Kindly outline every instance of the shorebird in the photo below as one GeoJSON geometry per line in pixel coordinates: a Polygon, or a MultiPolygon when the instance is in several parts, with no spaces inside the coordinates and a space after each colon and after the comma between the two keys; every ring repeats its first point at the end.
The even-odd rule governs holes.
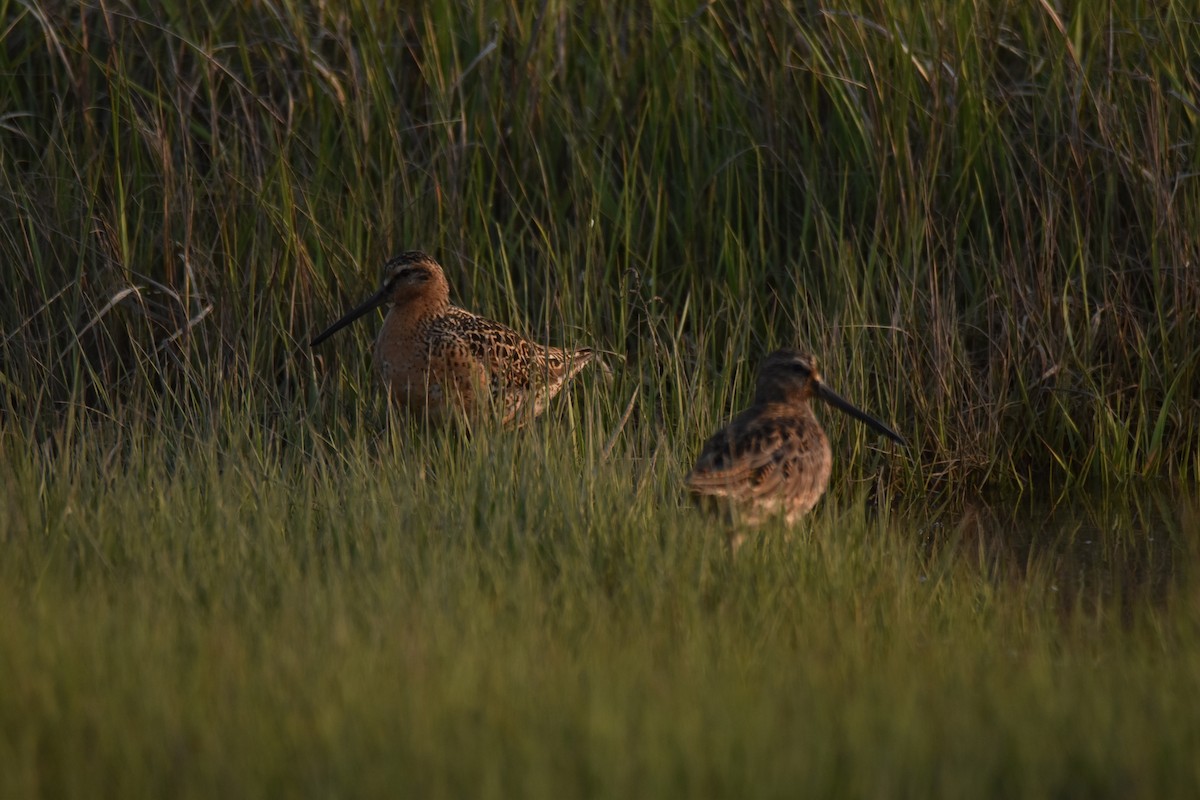
{"type": "Polygon", "coordinates": [[[589,348],[567,350],[532,343],[508,327],[450,304],[449,287],[441,265],[422,251],[406,251],[386,261],[381,288],[311,341],[312,348],[377,307],[387,306],[387,312],[374,349],[375,366],[388,391],[403,408],[438,425],[459,414],[474,419],[482,413],[492,413],[505,425],[520,424],[539,415],[565,384],[596,356],[589,348]]]}
{"type": "Polygon", "coordinates": [[[811,510],[825,491],[830,476],[832,456],[828,440],[808,401],[815,396],[904,446],[906,441],[896,432],[847,401],[827,387],[811,359],[794,350],[779,350],[768,355],[759,368],[753,403],[706,441],[694,466],[684,480],[691,496],[703,509],[716,513],[731,525],[727,530],[731,551],[735,552],[744,539],[744,528],[760,524],[773,517],[782,516],[789,526],[811,510]]]}

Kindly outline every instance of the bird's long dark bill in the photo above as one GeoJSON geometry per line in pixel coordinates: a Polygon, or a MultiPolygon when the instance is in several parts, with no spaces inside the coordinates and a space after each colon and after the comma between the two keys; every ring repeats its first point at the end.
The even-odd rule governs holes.
{"type": "Polygon", "coordinates": [[[385,302],[387,295],[387,289],[385,286],[357,307],[350,311],[311,341],[310,347],[316,347],[331,336],[385,302]]]}
{"type": "Polygon", "coordinates": [[[820,399],[869,426],[878,432],[890,438],[903,446],[907,446],[907,442],[897,433],[883,423],[859,409],[823,384],[818,384],[815,394],[820,399]]]}

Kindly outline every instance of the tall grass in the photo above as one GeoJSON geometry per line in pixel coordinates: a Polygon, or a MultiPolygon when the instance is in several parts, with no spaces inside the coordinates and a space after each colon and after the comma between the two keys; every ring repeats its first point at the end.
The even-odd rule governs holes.
{"type": "Polygon", "coordinates": [[[461,302],[556,340],[594,343],[626,356],[627,385],[646,384],[639,406],[676,410],[701,384],[736,382],[706,413],[725,413],[743,394],[756,359],[776,344],[798,344],[819,353],[834,384],[897,423],[914,441],[917,466],[888,474],[908,491],[1023,485],[1048,476],[1061,484],[1165,474],[1193,478],[1197,461],[1198,170],[1194,19],[1180,3],[1138,9],[1083,3],[1065,14],[1048,4],[814,7],[657,4],[627,10],[587,4],[430,4],[398,13],[375,3],[311,8],[266,4],[107,3],[7,7],[2,175],[5,223],[0,248],[11,288],[0,301],[5,414],[38,439],[81,410],[120,417],[130,406],[151,417],[207,418],[223,387],[293,419],[344,380],[329,360],[354,357],[349,378],[365,385],[368,326],[315,362],[302,344],[316,327],[373,284],[385,255],[420,245],[443,259],[461,302]]]}
{"type": "Polygon", "coordinates": [[[301,3],[116,2],[45,4],[0,1],[0,796],[284,794],[543,795],[956,795],[1194,796],[1200,720],[1188,704],[1200,674],[1194,501],[1200,458],[1200,171],[1197,13],[1188,4],[732,3],[301,3]],[[444,262],[457,302],[550,342],[606,349],[614,378],[587,373],[540,423],[521,433],[424,431],[389,410],[369,369],[370,320],[311,352],[310,335],[372,289],[385,256],[418,246],[444,262]],[[758,359],[777,345],[814,350],[832,387],[897,427],[913,444],[906,454],[876,445],[861,425],[824,413],[836,455],[830,495],[791,539],[774,526],[731,562],[710,524],[681,506],[680,481],[703,437],[746,399],[758,359]],[[1109,489],[1096,506],[1043,509],[1083,486],[1109,489]]]}

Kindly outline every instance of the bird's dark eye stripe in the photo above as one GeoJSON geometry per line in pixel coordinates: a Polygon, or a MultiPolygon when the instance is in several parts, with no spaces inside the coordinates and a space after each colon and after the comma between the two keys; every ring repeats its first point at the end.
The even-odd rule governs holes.
{"type": "Polygon", "coordinates": [[[412,266],[403,268],[396,272],[393,279],[396,280],[414,277],[425,279],[429,278],[429,271],[422,267],[412,266]]]}

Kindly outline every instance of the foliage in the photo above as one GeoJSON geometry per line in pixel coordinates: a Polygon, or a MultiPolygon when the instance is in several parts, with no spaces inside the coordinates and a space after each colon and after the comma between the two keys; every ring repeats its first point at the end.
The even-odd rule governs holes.
{"type": "Polygon", "coordinates": [[[678,3],[465,3],[112,1],[56,3],[0,2],[0,795],[372,794],[611,795],[916,795],[1195,795],[1200,721],[1181,699],[1197,693],[1196,511],[1191,500],[1200,463],[1200,97],[1197,13],[1188,3],[678,3]],[[387,255],[416,246],[443,261],[457,302],[550,342],[604,348],[615,376],[586,375],[532,431],[461,436],[417,431],[384,405],[367,358],[371,320],[312,352],[309,337],[372,288],[387,255]],[[704,436],[746,400],[757,360],[778,345],[813,350],[833,388],[897,428],[912,445],[899,452],[840,415],[822,412],[836,455],[831,494],[791,540],[775,528],[731,562],[708,524],[682,506],[678,484],[704,436]],[[1104,489],[1096,506],[1059,517],[994,509],[1072,495],[1083,487],[1104,489]]]}

